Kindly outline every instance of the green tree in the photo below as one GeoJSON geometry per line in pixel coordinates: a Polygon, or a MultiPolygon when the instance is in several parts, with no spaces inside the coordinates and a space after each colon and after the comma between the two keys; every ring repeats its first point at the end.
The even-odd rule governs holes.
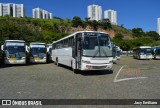
{"type": "Polygon", "coordinates": [[[145,34],[143,30],[141,29],[143,28],[133,28],[132,31],[133,36],[136,37],[140,37],[145,36],[145,34]]]}
{"type": "Polygon", "coordinates": [[[136,47],[142,46],[145,45],[150,45],[154,42],[152,38],[148,37],[138,37],[140,38],[133,39],[132,42],[133,46],[136,47]]]}
{"type": "Polygon", "coordinates": [[[160,39],[160,35],[156,32],[154,31],[150,31],[145,34],[150,37],[156,41],[158,41],[160,39]]]}
{"type": "Polygon", "coordinates": [[[92,26],[92,20],[91,22],[90,18],[86,17],[84,21],[86,25],[87,27],[87,25],[92,26]]]}
{"type": "Polygon", "coordinates": [[[75,27],[82,26],[82,21],[80,17],[77,16],[73,17],[72,23],[74,28],[75,27]]]}
{"type": "Polygon", "coordinates": [[[120,33],[116,33],[113,39],[114,40],[123,40],[124,36],[120,33]]]}
{"type": "Polygon", "coordinates": [[[94,21],[91,22],[93,23],[91,23],[94,30],[97,31],[99,23],[98,25],[98,23],[95,19],[94,21]]]}
{"type": "Polygon", "coordinates": [[[122,42],[121,40],[120,47],[123,49],[121,50],[128,51],[131,49],[131,45],[132,46],[130,41],[128,40],[123,40],[122,42]]]}
{"type": "Polygon", "coordinates": [[[101,27],[106,30],[107,29],[111,29],[112,28],[110,20],[107,18],[108,19],[103,19],[101,23],[101,27]]]}

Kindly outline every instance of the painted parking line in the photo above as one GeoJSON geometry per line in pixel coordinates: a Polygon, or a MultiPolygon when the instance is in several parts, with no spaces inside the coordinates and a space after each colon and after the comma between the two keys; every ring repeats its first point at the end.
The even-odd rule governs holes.
{"type": "Polygon", "coordinates": [[[117,79],[117,78],[124,67],[125,65],[121,67],[115,77],[113,82],[119,82],[128,80],[139,79],[144,79],[148,77],[133,77],[129,78],[117,79]]]}

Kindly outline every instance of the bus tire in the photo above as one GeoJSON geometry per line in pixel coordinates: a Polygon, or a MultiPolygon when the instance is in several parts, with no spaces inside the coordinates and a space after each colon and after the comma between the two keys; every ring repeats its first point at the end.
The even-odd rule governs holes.
{"type": "Polygon", "coordinates": [[[72,71],[76,74],[78,74],[78,70],[73,68],[73,62],[71,60],[71,65],[72,71]]]}
{"type": "Polygon", "coordinates": [[[76,75],[77,74],[79,73],[77,69],[73,69],[73,71],[76,75]]]}

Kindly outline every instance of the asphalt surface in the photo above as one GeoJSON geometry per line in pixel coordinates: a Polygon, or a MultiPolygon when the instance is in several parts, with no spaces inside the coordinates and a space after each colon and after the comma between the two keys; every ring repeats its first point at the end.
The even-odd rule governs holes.
{"type": "MultiPolygon", "coordinates": [[[[137,60],[130,57],[123,57],[117,62],[119,63],[113,65],[113,71],[90,71],[82,72],[75,74],[70,68],[63,66],[58,67],[52,63],[47,64],[25,65],[12,66],[0,67],[0,99],[160,99],[160,60],[137,60]]],[[[140,106],[136,105],[124,106],[110,106],[98,105],[80,106],[82,105],[76,106],[68,106],[60,105],[56,106],[34,106],[40,108],[46,107],[57,108],[65,107],[64,108],[106,108],[110,108],[114,107],[119,108],[137,107],[150,108],[159,108],[160,106],[140,106]]],[[[26,106],[26,108],[32,108],[33,106],[26,106]]],[[[11,106],[16,108],[20,106],[11,106]]],[[[0,106],[6,108],[4,106],[0,106]]]]}

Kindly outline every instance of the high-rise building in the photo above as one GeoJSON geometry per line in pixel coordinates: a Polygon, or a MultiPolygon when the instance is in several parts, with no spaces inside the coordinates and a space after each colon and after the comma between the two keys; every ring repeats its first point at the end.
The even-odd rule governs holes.
{"type": "Polygon", "coordinates": [[[4,4],[0,3],[0,16],[4,16],[8,15],[14,17],[24,17],[25,16],[25,12],[24,5],[22,4],[18,4],[8,3],[4,4]]]}
{"type": "Polygon", "coordinates": [[[11,8],[11,4],[7,3],[9,4],[4,4],[0,3],[0,16],[6,16],[7,15],[11,16],[14,15],[10,12],[12,11],[11,8]]]}
{"type": "Polygon", "coordinates": [[[53,17],[52,13],[49,12],[45,10],[39,8],[35,8],[32,10],[33,16],[33,18],[37,18],[48,19],[52,19],[53,17]]]}
{"type": "Polygon", "coordinates": [[[160,18],[157,18],[157,32],[160,36],[160,18]]]}
{"type": "Polygon", "coordinates": [[[97,5],[89,5],[88,8],[88,18],[90,18],[90,20],[96,20],[97,21],[102,20],[102,7],[97,5]]]}
{"type": "Polygon", "coordinates": [[[113,10],[108,10],[104,11],[104,19],[109,19],[111,23],[111,24],[116,25],[117,25],[117,12],[113,10]]]}
{"type": "Polygon", "coordinates": [[[24,5],[22,4],[13,4],[13,17],[25,17],[25,12],[24,5]]]}

